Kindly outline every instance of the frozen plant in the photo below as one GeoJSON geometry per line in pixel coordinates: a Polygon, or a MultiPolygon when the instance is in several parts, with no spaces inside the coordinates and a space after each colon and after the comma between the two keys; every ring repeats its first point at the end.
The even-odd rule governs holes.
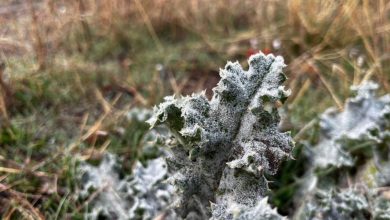
{"type": "Polygon", "coordinates": [[[390,98],[388,95],[377,99],[374,92],[379,86],[371,81],[358,86],[351,87],[357,93],[356,97],[347,100],[345,106],[344,111],[340,112],[334,108],[330,108],[322,114],[320,123],[321,129],[322,141],[314,148],[314,166],[320,168],[336,167],[337,168],[354,165],[354,161],[350,152],[355,145],[350,142],[362,142],[366,141],[373,142],[380,142],[384,139],[383,135],[387,134],[386,128],[388,128],[390,112],[390,98]],[[375,137],[376,134],[382,137],[375,137]],[[327,157],[323,157],[326,153],[327,157]]]}
{"type": "Polygon", "coordinates": [[[159,215],[163,215],[167,212],[166,208],[171,201],[173,190],[171,186],[165,182],[167,175],[167,168],[164,159],[160,158],[148,161],[147,165],[143,166],[140,162],[137,162],[133,171],[132,175],[122,177],[120,174],[121,168],[119,159],[111,154],[107,153],[101,162],[97,167],[86,163],[80,166],[80,170],[82,174],[82,190],[79,196],[85,198],[96,192],[96,198],[92,200],[89,206],[90,211],[86,213],[85,219],[115,219],[124,220],[129,219],[150,220],[159,215]]]}
{"type": "Polygon", "coordinates": [[[296,214],[297,219],[365,219],[369,217],[376,217],[373,219],[382,219],[383,214],[390,201],[385,201],[375,193],[375,187],[387,187],[390,183],[389,161],[390,157],[389,133],[390,123],[390,96],[386,95],[378,98],[374,95],[379,86],[371,81],[358,86],[351,87],[357,96],[348,99],[342,111],[332,108],[327,110],[321,115],[320,124],[320,139],[318,144],[312,148],[308,148],[309,168],[305,176],[301,189],[298,193],[296,202],[301,208],[296,214]],[[365,190],[356,191],[352,188],[358,185],[363,185],[365,190]],[[374,176],[370,182],[365,181],[365,176],[374,176]]]}
{"type": "Polygon", "coordinates": [[[389,198],[380,197],[375,200],[373,211],[373,219],[376,220],[386,220],[390,219],[390,202],[389,198]]]}
{"type": "Polygon", "coordinates": [[[337,192],[333,189],[329,191],[318,191],[315,195],[310,203],[305,207],[304,214],[304,218],[300,218],[303,219],[362,219],[360,220],[367,219],[370,215],[370,208],[367,200],[363,193],[357,190],[353,189],[347,189],[337,192]]]}
{"type": "Polygon", "coordinates": [[[206,99],[205,92],[189,96],[176,98],[172,96],[166,97],[164,102],[154,109],[154,116],[148,120],[152,128],[162,124],[168,127],[173,137],[170,143],[170,154],[167,160],[168,168],[173,174],[171,181],[177,190],[178,198],[173,206],[178,216],[188,219],[246,219],[254,213],[264,213],[272,219],[278,219],[282,218],[267,205],[265,198],[268,188],[267,180],[263,174],[275,174],[283,160],[290,157],[293,144],[290,134],[279,131],[278,126],[280,119],[277,107],[286,100],[289,94],[282,85],[286,78],[282,71],[285,65],[282,57],[258,53],[249,58],[249,71],[244,71],[238,62],[228,62],[224,69],[220,70],[221,80],[213,90],[214,95],[211,100],[206,99]]]}
{"type": "Polygon", "coordinates": [[[311,200],[302,208],[304,208],[296,219],[319,220],[337,219],[350,220],[364,220],[368,219],[381,220],[386,220],[390,219],[390,203],[389,198],[374,192],[375,190],[364,187],[351,187],[340,189],[336,186],[329,190],[317,190],[311,198],[311,200]]]}
{"type": "Polygon", "coordinates": [[[251,206],[241,205],[234,202],[224,205],[230,207],[227,209],[216,209],[219,211],[214,211],[211,219],[215,220],[222,219],[228,219],[251,220],[283,220],[288,219],[279,215],[275,207],[273,210],[268,203],[268,198],[266,197],[256,202],[255,206],[251,206]]]}
{"type": "MultiPolygon", "coordinates": [[[[167,133],[166,129],[161,129],[149,131],[145,130],[140,141],[140,145],[142,145],[142,157],[144,165],[140,161],[136,161],[130,174],[124,174],[123,164],[123,160],[119,157],[109,153],[105,153],[99,165],[93,165],[82,161],[79,170],[81,185],[80,197],[85,199],[91,196],[97,196],[88,204],[88,209],[85,215],[85,219],[112,219],[125,220],[130,219],[141,220],[150,220],[162,215],[173,217],[167,210],[168,205],[173,201],[173,187],[165,181],[169,175],[165,160],[161,157],[164,153],[156,141],[158,137],[157,131],[163,134],[167,133]]],[[[136,125],[139,133],[144,131],[141,128],[145,127],[144,122],[147,118],[151,116],[151,110],[134,108],[127,113],[127,119],[136,125]]]]}

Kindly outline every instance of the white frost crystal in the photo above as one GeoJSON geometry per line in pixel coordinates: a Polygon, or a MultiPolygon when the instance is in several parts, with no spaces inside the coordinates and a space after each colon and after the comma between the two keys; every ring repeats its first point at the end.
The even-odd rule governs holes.
{"type": "MultiPolygon", "coordinates": [[[[206,219],[224,210],[228,210],[232,208],[229,204],[234,204],[242,210],[237,218],[232,215],[225,215],[217,218],[222,219],[247,219],[248,213],[256,213],[260,210],[269,210],[263,199],[268,189],[264,173],[274,175],[284,159],[289,158],[293,146],[293,142],[289,133],[279,132],[278,125],[280,120],[277,108],[278,102],[284,102],[290,93],[281,85],[285,79],[282,69],[285,65],[282,57],[259,53],[249,58],[249,71],[244,71],[238,62],[228,62],[224,69],[220,70],[221,80],[213,90],[214,94],[211,100],[207,99],[204,93],[183,97],[176,98],[172,96],[166,97],[164,102],[154,109],[154,116],[148,121],[152,127],[162,124],[166,125],[175,137],[171,142],[171,154],[168,160],[168,169],[174,173],[172,180],[179,195],[175,210],[177,214],[183,218],[192,219],[206,219]],[[211,211],[210,202],[214,203],[211,211]]],[[[251,219],[267,219],[260,216],[251,219]]],[[[276,218],[282,218],[275,212],[276,218]]]]}

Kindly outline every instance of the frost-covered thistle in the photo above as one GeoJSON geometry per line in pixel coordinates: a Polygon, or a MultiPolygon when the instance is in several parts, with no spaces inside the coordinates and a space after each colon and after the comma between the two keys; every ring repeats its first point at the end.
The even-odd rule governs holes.
{"type": "Polygon", "coordinates": [[[249,71],[244,71],[238,62],[228,62],[224,69],[220,70],[221,80],[213,90],[214,94],[211,100],[207,99],[204,93],[178,98],[172,96],[166,97],[164,102],[154,109],[154,116],[148,120],[152,128],[162,123],[169,128],[174,137],[170,143],[171,154],[168,158],[168,169],[175,174],[171,178],[177,190],[179,199],[174,205],[176,213],[183,218],[192,219],[203,219],[211,217],[215,219],[249,219],[252,213],[257,214],[261,212],[273,219],[282,218],[263,201],[268,188],[264,173],[274,175],[284,159],[289,158],[293,146],[293,142],[289,133],[279,132],[278,125],[280,120],[277,108],[278,102],[284,102],[289,94],[282,85],[286,78],[281,70],[285,65],[282,57],[259,53],[249,57],[249,71]]]}
{"type": "Polygon", "coordinates": [[[350,148],[356,147],[357,142],[363,143],[367,142],[375,144],[384,140],[384,135],[389,135],[388,129],[390,122],[390,95],[379,98],[375,98],[375,92],[378,88],[378,85],[372,82],[368,82],[358,86],[350,88],[357,93],[356,97],[348,99],[346,102],[344,111],[340,112],[335,108],[331,108],[327,110],[322,114],[320,123],[321,129],[322,141],[315,147],[313,156],[314,160],[314,166],[320,169],[332,167],[338,168],[345,167],[350,167],[354,165],[354,161],[350,152],[354,150],[350,148]],[[327,155],[325,158],[323,155],[327,155]]]}
{"type": "Polygon", "coordinates": [[[369,216],[370,210],[369,204],[363,193],[357,190],[353,189],[345,189],[339,192],[337,192],[333,189],[329,191],[318,191],[312,199],[310,203],[305,206],[304,214],[299,219],[361,219],[365,219],[369,216]]]}
{"type": "Polygon", "coordinates": [[[137,161],[134,168],[132,175],[121,177],[120,173],[121,169],[121,161],[114,155],[107,153],[98,167],[84,163],[79,168],[82,174],[82,190],[79,195],[84,198],[91,196],[93,190],[97,191],[96,196],[91,202],[89,212],[85,213],[85,219],[89,219],[93,220],[100,219],[114,219],[123,220],[127,219],[142,220],[152,220],[158,215],[163,215],[172,199],[172,187],[164,182],[168,174],[165,161],[161,158],[149,160],[146,166],[137,161]]]}
{"type": "Polygon", "coordinates": [[[301,208],[294,216],[298,219],[370,219],[390,219],[390,215],[384,214],[389,210],[390,202],[374,191],[376,187],[386,187],[390,185],[389,161],[390,157],[390,94],[378,98],[374,96],[378,85],[372,82],[367,82],[359,86],[351,87],[356,92],[356,96],[347,100],[343,111],[332,108],[324,112],[321,116],[320,124],[321,130],[319,143],[309,150],[309,168],[304,178],[303,184],[295,202],[300,204],[301,208]],[[373,181],[366,182],[367,176],[374,176],[373,181]],[[364,186],[362,190],[354,190],[355,186],[364,186]]]}
{"type": "MultiPolygon", "coordinates": [[[[79,194],[79,199],[95,198],[89,202],[84,218],[90,220],[102,219],[133,220],[150,220],[155,219],[159,216],[168,216],[175,220],[175,216],[167,208],[172,201],[174,196],[172,186],[165,181],[169,175],[166,162],[162,157],[164,153],[156,140],[158,139],[157,131],[164,134],[167,133],[166,129],[152,130],[151,131],[143,130],[138,126],[138,132],[145,132],[140,142],[142,146],[143,163],[136,161],[130,173],[126,173],[123,164],[129,161],[124,161],[122,157],[106,152],[98,165],[94,165],[81,160],[78,171],[81,188],[79,194]]],[[[152,115],[150,110],[135,108],[128,112],[127,119],[132,123],[139,125],[152,115]]]]}

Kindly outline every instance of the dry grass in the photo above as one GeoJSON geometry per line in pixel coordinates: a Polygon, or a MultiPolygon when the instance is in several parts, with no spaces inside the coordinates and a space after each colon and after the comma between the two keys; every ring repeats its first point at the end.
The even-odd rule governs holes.
{"type": "Polygon", "coordinates": [[[228,60],[244,61],[253,49],[283,55],[287,62],[288,87],[294,91],[286,106],[290,113],[286,127],[303,139],[313,118],[326,108],[333,105],[341,108],[343,102],[349,95],[349,87],[368,80],[376,80],[385,92],[389,92],[390,50],[390,2],[383,0],[308,1],[300,0],[217,0],[212,2],[204,0],[131,0],[70,0],[14,1],[10,0],[0,3],[0,21],[3,27],[0,33],[0,55],[7,67],[5,73],[1,72],[0,102],[1,128],[0,146],[4,146],[0,151],[0,200],[3,205],[0,212],[5,219],[15,216],[34,219],[53,218],[79,218],[85,204],[74,197],[77,188],[75,168],[78,158],[85,159],[95,158],[107,149],[124,155],[131,160],[137,157],[140,136],[144,130],[138,132],[132,123],[124,120],[127,111],[135,106],[151,106],[158,102],[166,93],[187,93],[213,87],[218,78],[216,70],[228,60]]]}
{"type": "MultiPolygon", "coordinates": [[[[194,0],[185,2],[178,0],[140,1],[81,1],[54,2],[48,1],[42,3],[44,8],[40,15],[40,21],[46,21],[35,25],[37,19],[32,16],[29,32],[31,36],[26,42],[26,48],[33,48],[39,64],[43,62],[41,57],[48,52],[52,58],[66,47],[70,52],[79,51],[87,54],[96,38],[111,37],[115,40],[120,40],[127,28],[131,29],[136,26],[147,31],[153,44],[151,53],[165,53],[160,37],[178,43],[190,35],[198,37],[199,47],[209,53],[216,53],[225,58],[240,58],[249,46],[250,39],[259,41],[255,49],[268,50],[285,56],[290,64],[287,70],[292,81],[301,78],[311,77],[318,81],[318,74],[325,75],[324,78],[340,79],[344,82],[342,86],[346,92],[349,85],[373,78],[382,83],[385,89],[389,89],[388,77],[385,73],[388,68],[389,34],[388,14],[390,5],[385,1],[358,1],[350,0],[339,3],[331,1],[314,1],[308,2],[299,0],[289,1],[251,1],[223,0],[215,1],[211,6],[208,1],[194,0]],[[281,49],[275,50],[272,45],[275,40],[282,42],[281,49]],[[75,33],[81,34],[77,40],[76,47],[68,41],[75,37],[75,33]],[[41,43],[40,35],[45,35],[45,46],[41,43]],[[40,30],[36,31],[38,25],[40,30]]],[[[332,89],[326,89],[332,93],[332,89]]]]}

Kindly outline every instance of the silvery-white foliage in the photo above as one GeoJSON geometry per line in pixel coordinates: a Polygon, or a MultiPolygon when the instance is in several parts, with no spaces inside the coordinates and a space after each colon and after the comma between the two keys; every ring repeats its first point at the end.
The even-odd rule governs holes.
{"type": "Polygon", "coordinates": [[[374,190],[364,187],[359,189],[352,187],[341,189],[335,189],[338,187],[333,187],[335,188],[328,191],[318,190],[312,198],[310,202],[305,206],[303,211],[298,219],[323,220],[331,220],[335,219],[350,220],[364,220],[368,219],[381,220],[390,220],[390,200],[374,192],[374,190]]]}
{"type": "Polygon", "coordinates": [[[335,219],[350,220],[354,219],[358,220],[362,220],[367,219],[370,215],[370,209],[369,204],[363,192],[353,189],[346,189],[339,192],[333,190],[327,191],[317,191],[313,198],[307,206],[305,206],[304,215],[301,219],[322,220],[331,220],[335,219]]]}
{"type": "Polygon", "coordinates": [[[389,96],[385,96],[381,98],[375,98],[375,91],[379,86],[371,81],[358,86],[352,87],[352,90],[356,91],[357,95],[353,98],[347,100],[343,111],[341,112],[334,108],[330,108],[322,114],[320,124],[322,141],[315,147],[314,154],[314,166],[321,168],[325,168],[332,166],[339,168],[345,166],[353,166],[354,162],[353,158],[348,152],[351,147],[344,141],[365,140],[371,140],[375,142],[381,142],[380,138],[374,136],[369,132],[376,130],[381,132],[385,132],[386,123],[390,123],[388,119],[390,112],[390,103],[389,96]]]}
{"type": "Polygon", "coordinates": [[[388,198],[379,198],[375,200],[373,211],[373,219],[376,220],[389,220],[390,218],[390,199],[388,198]]]}
{"type": "Polygon", "coordinates": [[[144,108],[140,108],[134,107],[136,108],[133,108],[127,112],[127,119],[131,121],[134,120],[135,120],[139,122],[143,122],[149,118],[151,117],[152,113],[153,112],[149,109],[144,108]]]}
{"type": "Polygon", "coordinates": [[[164,159],[160,158],[148,161],[145,167],[139,162],[136,163],[132,175],[121,177],[120,173],[121,169],[120,162],[113,154],[106,154],[101,162],[97,167],[86,163],[80,166],[80,170],[82,174],[82,190],[79,194],[85,198],[91,195],[92,192],[98,192],[97,197],[92,200],[89,206],[89,212],[86,213],[86,219],[98,219],[102,217],[109,219],[117,219],[121,220],[130,219],[154,219],[156,216],[166,214],[168,205],[171,203],[172,198],[173,188],[165,182],[167,175],[167,167],[164,159]]]}
{"type": "MultiPolygon", "coordinates": [[[[319,180],[316,172],[328,169],[339,169],[345,167],[350,167],[354,166],[355,162],[351,153],[359,144],[366,143],[373,148],[374,152],[377,150],[376,145],[382,144],[387,136],[390,118],[390,100],[388,95],[384,96],[380,98],[376,98],[374,93],[378,86],[372,82],[368,82],[360,86],[356,86],[352,88],[357,94],[354,98],[347,99],[343,112],[333,108],[327,110],[320,116],[320,141],[314,148],[310,149],[311,153],[309,157],[311,161],[309,169],[307,173],[303,189],[308,193],[316,187],[319,180]]],[[[386,180],[387,176],[381,176],[381,178],[386,180]]]]}
{"type": "Polygon", "coordinates": [[[213,215],[211,219],[212,220],[226,219],[233,220],[254,220],[258,219],[273,220],[286,220],[287,218],[280,215],[275,208],[271,208],[268,202],[268,198],[266,197],[257,202],[255,206],[249,206],[235,203],[234,201],[227,202],[227,204],[220,206],[221,208],[216,207],[212,203],[213,215]]]}
{"type": "Polygon", "coordinates": [[[282,57],[259,53],[249,57],[249,71],[244,71],[238,62],[228,62],[224,69],[220,70],[221,80],[213,90],[214,94],[211,100],[207,99],[204,93],[178,98],[172,96],[166,97],[164,102],[154,109],[154,116],[148,120],[152,128],[162,123],[167,126],[174,137],[170,144],[170,155],[168,159],[168,167],[173,173],[171,180],[178,193],[178,199],[175,203],[175,212],[183,218],[192,219],[205,219],[212,216],[210,202],[214,203],[213,213],[230,208],[226,204],[234,203],[248,211],[252,209],[262,209],[257,206],[264,197],[268,188],[264,173],[274,175],[283,160],[289,157],[294,144],[289,133],[279,132],[278,125],[280,120],[277,108],[278,103],[284,101],[291,92],[284,90],[282,84],[285,79],[282,69],[285,65],[282,57]]]}
{"type": "Polygon", "coordinates": [[[382,162],[378,165],[377,166],[378,171],[376,175],[376,182],[378,186],[390,186],[390,162],[389,160],[385,162],[382,162]]]}
{"type": "Polygon", "coordinates": [[[390,96],[386,95],[379,98],[375,97],[375,91],[379,86],[372,82],[367,82],[361,85],[351,88],[356,92],[356,96],[347,100],[342,112],[332,108],[321,115],[320,126],[320,141],[311,151],[309,167],[296,200],[301,204],[301,209],[296,215],[300,219],[364,219],[368,216],[376,216],[372,208],[378,199],[378,196],[366,196],[373,194],[372,189],[364,189],[364,195],[344,185],[354,185],[363,183],[350,183],[351,178],[358,178],[349,173],[349,169],[359,166],[356,162],[355,156],[360,158],[360,166],[363,160],[368,163],[374,159],[377,171],[375,186],[388,186],[390,178],[389,168],[390,150],[389,140],[390,116],[390,96]],[[371,208],[365,208],[367,203],[371,208]],[[359,150],[363,152],[357,154],[359,150]],[[317,213],[312,215],[309,213],[317,213]]]}
{"type": "Polygon", "coordinates": [[[164,137],[169,135],[169,131],[165,128],[161,127],[151,130],[148,130],[148,124],[144,121],[151,117],[153,113],[152,109],[140,108],[135,107],[131,109],[127,112],[126,117],[130,123],[132,123],[137,131],[138,135],[142,134],[142,138],[138,144],[140,146],[142,146],[142,152],[141,154],[143,159],[160,157],[166,154],[166,151],[162,147],[165,143],[164,137]]]}

